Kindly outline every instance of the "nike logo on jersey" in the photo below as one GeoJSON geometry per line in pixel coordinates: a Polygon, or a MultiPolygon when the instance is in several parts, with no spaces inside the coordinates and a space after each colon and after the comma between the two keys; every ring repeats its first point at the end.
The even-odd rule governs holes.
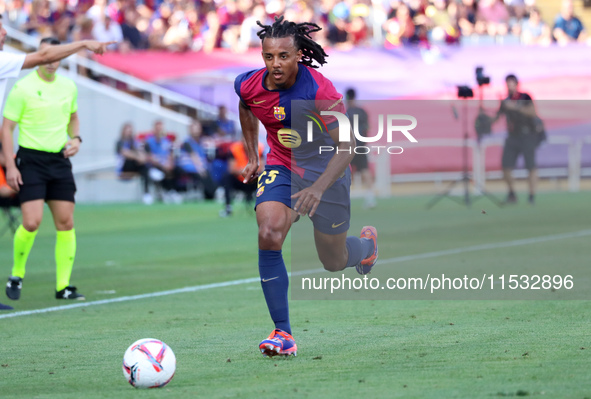
{"type": "Polygon", "coordinates": [[[277,279],[280,277],[278,276],[271,278],[267,279],[264,279],[263,277],[262,281],[263,283],[266,282],[276,279],[277,279]]]}
{"type": "Polygon", "coordinates": [[[267,100],[262,100],[260,101],[253,101],[253,104],[256,105],[260,104],[265,102],[267,100]]]}
{"type": "Polygon", "coordinates": [[[338,227],[344,224],[345,223],[347,222],[345,221],[343,222],[342,222],[338,224],[333,223],[332,226],[333,229],[338,227]]]}

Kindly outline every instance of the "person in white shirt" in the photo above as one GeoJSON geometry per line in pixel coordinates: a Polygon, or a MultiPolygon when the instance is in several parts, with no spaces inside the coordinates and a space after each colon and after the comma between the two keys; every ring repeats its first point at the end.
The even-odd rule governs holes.
{"type": "MultiPolygon", "coordinates": [[[[102,42],[91,40],[80,41],[62,45],[46,46],[40,50],[29,54],[18,54],[2,52],[7,33],[2,24],[2,18],[0,14],[0,112],[2,111],[3,105],[3,101],[8,79],[17,77],[22,69],[27,69],[36,67],[40,65],[51,63],[61,60],[84,49],[94,52],[96,54],[103,54],[107,46],[115,42],[102,42]]],[[[9,310],[13,308],[0,303],[0,310],[9,310]]]]}
{"type": "MultiPolygon", "coordinates": [[[[123,35],[121,26],[115,21],[111,20],[110,16],[105,13],[100,20],[96,21],[92,30],[93,39],[103,42],[113,41],[119,43],[123,41],[123,35]]],[[[109,47],[109,50],[115,50],[117,46],[113,45],[109,47]]]]}

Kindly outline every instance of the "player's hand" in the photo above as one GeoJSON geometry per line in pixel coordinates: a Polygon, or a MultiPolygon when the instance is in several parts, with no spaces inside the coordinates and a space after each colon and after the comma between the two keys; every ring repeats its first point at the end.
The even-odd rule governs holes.
{"type": "Polygon", "coordinates": [[[248,184],[254,183],[258,178],[258,172],[259,166],[258,162],[248,162],[248,163],[244,168],[242,171],[243,183],[248,184]]]}
{"type": "Polygon", "coordinates": [[[118,43],[115,41],[106,42],[102,42],[91,40],[85,42],[85,46],[87,50],[94,52],[96,54],[102,55],[106,51],[108,46],[118,43]]]}
{"type": "Polygon", "coordinates": [[[12,166],[14,167],[7,167],[6,177],[8,185],[14,190],[17,192],[20,190],[20,186],[23,185],[22,177],[20,173],[20,172],[16,166],[12,166]]]}
{"type": "Polygon", "coordinates": [[[69,158],[75,155],[79,151],[80,145],[81,143],[79,139],[75,138],[74,139],[70,139],[66,144],[66,148],[63,153],[65,158],[69,158]]]}
{"type": "Polygon", "coordinates": [[[323,194],[323,190],[319,189],[313,185],[300,191],[291,196],[292,199],[297,199],[294,209],[298,214],[302,216],[306,214],[310,217],[314,215],[319,205],[323,194]]]}

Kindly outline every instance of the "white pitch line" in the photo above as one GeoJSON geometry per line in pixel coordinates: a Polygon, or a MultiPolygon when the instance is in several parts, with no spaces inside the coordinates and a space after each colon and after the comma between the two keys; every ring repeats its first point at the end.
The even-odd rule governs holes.
{"type": "MultiPolygon", "coordinates": [[[[95,301],[82,302],[66,305],[33,310],[12,312],[0,315],[0,319],[3,319],[36,314],[40,314],[85,307],[144,299],[178,294],[252,283],[258,282],[260,277],[249,278],[208,284],[150,293],[95,301]]],[[[378,261],[378,264],[396,263],[424,259],[470,252],[519,246],[534,244],[564,239],[582,237],[591,235],[591,230],[581,230],[581,231],[516,240],[451,249],[404,256],[386,259],[378,261]]],[[[290,273],[291,276],[296,276],[324,272],[323,268],[314,269],[294,272],[290,273]]]]}
{"type": "Polygon", "coordinates": [[[423,259],[433,258],[441,256],[451,255],[476,251],[512,247],[533,244],[564,239],[582,237],[591,235],[591,230],[580,230],[582,231],[552,235],[535,237],[531,238],[515,240],[504,242],[477,245],[446,250],[437,251],[420,254],[416,254],[386,259],[377,262],[378,264],[393,263],[423,259]]]}

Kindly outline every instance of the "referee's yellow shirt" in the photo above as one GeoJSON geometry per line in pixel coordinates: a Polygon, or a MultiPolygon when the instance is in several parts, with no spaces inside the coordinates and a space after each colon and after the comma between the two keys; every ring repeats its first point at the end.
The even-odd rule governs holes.
{"type": "Polygon", "coordinates": [[[57,153],[63,148],[68,140],[67,130],[70,120],[71,114],[77,111],[77,89],[73,81],[57,74],[53,82],[46,82],[40,78],[37,71],[34,71],[15,83],[7,98],[3,115],[8,119],[18,123],[19,127],[18,145],[22,147],[41,151],[57,153]]]}

